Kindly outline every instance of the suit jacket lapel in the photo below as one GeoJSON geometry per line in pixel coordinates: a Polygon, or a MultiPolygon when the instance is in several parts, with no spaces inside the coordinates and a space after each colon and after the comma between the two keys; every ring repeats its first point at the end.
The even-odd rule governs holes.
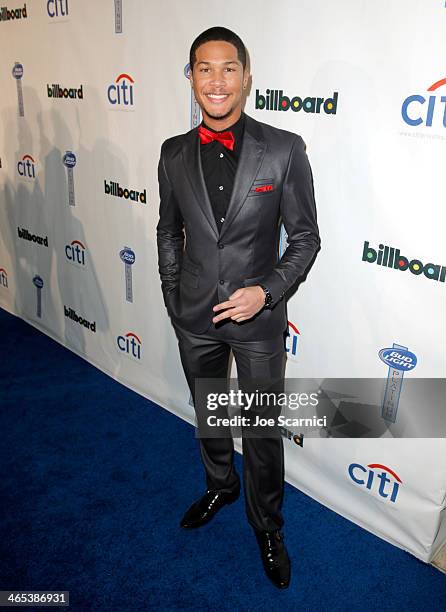
{"type": "Polygon", "coordinates": [[[245,128],[242,147],[239,158],[231,197],[223,226],[219,234],[205,182],[201,163],[200,144],[197,128],[190,131],[186,136],[182,152],[187,176],[196,199],[217,238],[221,238],[237,215],[244,203],[262,162],[266,149],[266,143],[262,136],[258,122],[246,115],[245,120],[245,128]]]}
{"type": "Polygon", "coordinates": [[[224,235],[242,207],[247,197],[253,182],[258,172],[266,150],[266,143],[262,136],[257,122],[246,114],[245,119],[245,128],[242,147],[237,167],[234,184],[224,223],[220,234],[220,238],[224,235]]]}
{"type": "Polygon", "coordinates": [[[183,159],[186,169],[186,173],[196,199],[212,229],[218,238],[219,233],[208,194],[205,182],[201,163],[200,148],[200,143],[197,127],[188,133],[183,148],[183,159]]]}

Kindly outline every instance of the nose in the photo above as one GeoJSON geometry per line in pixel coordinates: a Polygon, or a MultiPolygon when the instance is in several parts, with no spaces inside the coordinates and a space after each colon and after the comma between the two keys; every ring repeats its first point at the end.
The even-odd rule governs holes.
{"type": "Polygon", "coordinates": [[[223,70],[224,69],[215,69],[212,74],[212,77],[210,83],[214,86],[224,86],[226,81],[225,80],[225,74],[223,70]]]}

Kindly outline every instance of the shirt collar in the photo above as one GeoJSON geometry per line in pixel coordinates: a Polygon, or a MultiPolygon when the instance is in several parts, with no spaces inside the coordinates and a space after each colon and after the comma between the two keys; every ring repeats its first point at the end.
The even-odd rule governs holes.
{"type": "Polygon", "coordinates": [[[233,124],[224,130],[215,130],[206,125],[203,119],[201,125],[207,129],[213,132],[220,132],[229,131],[229,130],[233,132],[235,138],[235,142],[238,143],[243,133],[245,121],[245,114],[242,110],[241,115],[237,121],[233,124]]]}

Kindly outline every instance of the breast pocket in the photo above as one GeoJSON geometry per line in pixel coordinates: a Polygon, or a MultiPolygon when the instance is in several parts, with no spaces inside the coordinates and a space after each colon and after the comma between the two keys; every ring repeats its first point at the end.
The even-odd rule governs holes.
{"type": "Polygon", "coordinates": [[[275,183],[273,178],[267,178],[263,179],[256,179],[253,183],[251,187],[249,192],[248,197],[257,196],[265,196],[274,193],[275,189],[275,183]]]}

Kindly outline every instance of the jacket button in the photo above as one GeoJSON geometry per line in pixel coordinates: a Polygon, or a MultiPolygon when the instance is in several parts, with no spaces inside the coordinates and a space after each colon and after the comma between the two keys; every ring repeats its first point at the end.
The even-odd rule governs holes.
{"type": "Polygon", "coordinates": [[[226,282],[223,280],[219,280],[219,284],[222,285],[226,282]]]}
{"type": "Polygon", "coordinates": [[[218,244],[217,242],[217,245],[219,249],[223,249],[224,248],[224,244],[219,242],[218,244]]]}

